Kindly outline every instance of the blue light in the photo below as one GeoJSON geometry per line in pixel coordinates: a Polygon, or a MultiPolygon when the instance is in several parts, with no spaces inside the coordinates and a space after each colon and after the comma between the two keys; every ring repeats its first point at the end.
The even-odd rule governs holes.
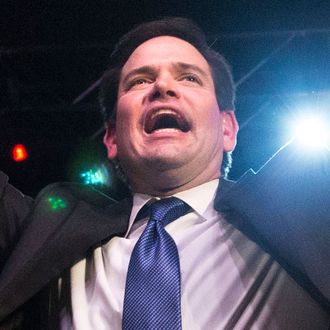
{"type": "Polygon", "coordinates": [[[97,167],[91,168],[81,173],[80,176],[83,182],[83,184],[90,185],[104,185],[108,182],[108,177],[106,169],[102,166],[101,167],[97,167]]]}

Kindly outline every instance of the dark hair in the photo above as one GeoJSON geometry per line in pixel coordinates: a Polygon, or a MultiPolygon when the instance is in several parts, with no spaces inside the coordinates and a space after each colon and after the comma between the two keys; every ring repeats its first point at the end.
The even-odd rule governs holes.
{"type": "MultiPolygon", "coordinates": [[[[110,63],[102,78],[99,96],[101,111],[106,124],[111,119],[115,119],[116,113],[115,109],[119,84],[120,76],[122,68],[134,50],[141,44],[150,39],[160,36],[173,36],[185,40],[194,46],[204,57],[210,66],[214,82],[217,99],[220,111],[224,111],[235,110],[234,101],[235,103],[235,89],[230,67],[223,56],[210,48],[207,44],[205,35],[198,25],[189,19],[178,17],[169,17],[158,20],[144,23],[138,25],[120,39],[110,57],[110,63]]],[[[228,173],[231,163],[231,156],[227,153],[224,158],[222,169],[223,174],[228,173]]]]}

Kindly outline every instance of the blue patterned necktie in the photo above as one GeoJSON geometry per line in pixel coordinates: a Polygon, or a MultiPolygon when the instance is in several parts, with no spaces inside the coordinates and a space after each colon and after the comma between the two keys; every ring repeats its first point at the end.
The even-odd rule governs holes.
{"type": "Polygon", "coordinates": [[[154,202],[150,207],[150,219],[144,231],[134,247],[130,261],[127,275],[125,293],[122,325],[124,330],[167,329],[181,329],[181,293],[180,268],[178,252],[175,242],[170,235],[166,232],[164,228],[167,224],[188,212],[191,208],[179,198],[171,197],[154,202]]]}

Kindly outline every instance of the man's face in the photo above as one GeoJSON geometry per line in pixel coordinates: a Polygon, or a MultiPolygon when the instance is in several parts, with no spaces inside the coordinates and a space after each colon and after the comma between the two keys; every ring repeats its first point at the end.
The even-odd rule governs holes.
{"type": "Polygon", "coordinates": [[[117,157],[135,192],[151,193],[157,191],[176,191],[186,189],[219,177],[223,151],[230,151],[234,148],[237,130],[237,124],[233,112],[220,112],[215,93],[215,89],[210,68],[206,60],[196,48],[184,40],[167,36],[162,36],[148,40],[135,49],[123,67],[119,83],[116,122],[109,125],[104,139],[110,160],[117,157]]]}

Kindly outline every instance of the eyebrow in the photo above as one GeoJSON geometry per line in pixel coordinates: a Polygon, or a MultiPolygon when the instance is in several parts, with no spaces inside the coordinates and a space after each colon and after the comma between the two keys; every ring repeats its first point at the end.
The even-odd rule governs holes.
{"type": "Polygon", "coordinates": [[[157,70],[155,66],[149,65],[144,65],[146,66],[137,67],[139,68],[134,69],[127,74],[124,78],[122,82],[123,84],[127,83],[128,80],[133,76],[141,74],[149,74],[156,75],[157,70]]]}
{"type": "MultiPolygon", "coordinates": [[[[123,84],[127,83],[128,80],[132,77],[136,75],[143,74],[147,74],[156,75],[158,70],[157,66],[151,65],[145,65],[132,70],[126,75],[122,81],[123,84]]],[[[193,64],[181,62],[174,62],[170,64],[177,70],[180,71],[191,71],[196,72],[203,76],[204,78],[208,78],[208,74],[202,69],[198,66],[193,64]]]]}
{"type": "Polygon", "coordinates": [[[173,65],[177,70],[186,71],[191,71],[196,72],[203,76],[203,77],[208,78],[208,74],[202,69],[198,66],[193,64],[181,62],[175,62],[177,63],[173,63],[173,65]]]}

